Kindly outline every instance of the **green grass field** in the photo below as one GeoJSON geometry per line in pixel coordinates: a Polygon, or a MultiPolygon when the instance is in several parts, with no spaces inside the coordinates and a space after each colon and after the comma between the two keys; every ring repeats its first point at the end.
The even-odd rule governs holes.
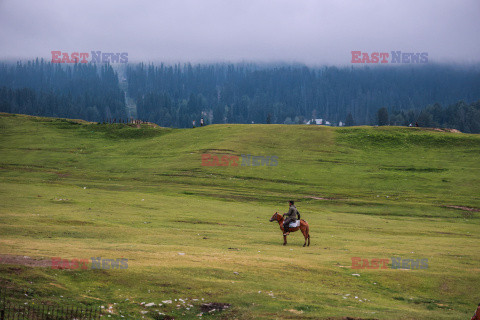
{"type": "Polygon", "coordinates": [[[341,319],[348,316],[364,319],[469,319],[480,301],[480,136],[416,128],[382,127],[336,128],[300,125],[214,125],[193,129],[176,129],[95,124],[71,120],[0,114],[0,254],[4,262],[0,267],[0,283],[16,302],[34,304],[111,306],[111,319],[341,319]],[[56,269],[4,263],[13,256],[27,256],[35,260],[49,260],[53,257],[87,259],[94,257],[128,259],[128,268],[111,270],[56,269]],[[303,237],[298,231],[288,237],[289,244],[285,247],[278,224],[267,221],[276,212],[287,212],[289,199],[295,200],[302,217],[310,223],[311,246],[303,248],[303,237]],[[203,153],[226,155],[278,156],[278,166],[201,166],[203,153]],[[428,269],[351,269],[352,257],[379,259],[397,257],[428,260],[428,269]],[[201,304],[209,302],[227,303],[231,305],[227,310],[201,314],[201,304]],[[141,302],[155,303],[155,307],[144,307],[141,302]]]}

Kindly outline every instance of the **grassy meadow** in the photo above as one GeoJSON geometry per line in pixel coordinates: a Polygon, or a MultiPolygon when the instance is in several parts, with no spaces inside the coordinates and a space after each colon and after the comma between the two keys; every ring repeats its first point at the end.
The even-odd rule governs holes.
{"type": "Polygon", "coordinates": [[[97,124],[80,121],[5,114],[0,115],[0,259],[23,255],[39,261],[60,257],[64,259],[128,258],[128,268],[109,270],[57,269],[0,262],[0,285],[14,302],[31,304],[104,306],[106,317],[117,319],[340,319],[346,317],[365,319],[469,319],[480,301],[480,135],[436,131],[432,129],[393,127],[362,127],[340,128],[299,125],[214,125],[192,129],[176,129],[118,124],[97,124]],[[286,247],[277,223],[267,221],[276,212],[287,212],[289,199],[294,200],[303,217],[310,224],[311,246],[303,248],[303,236],[298,232],[290,234],[286,247]],[[278,156],[278,166],[201,166],[204,153],[219,155],[278,156]],[[367,259],[428,259],[428,269],[352,269],[352,256],[367,259]],[[201,304],[211,302],[231,304],[227,310],[202,313],[201,304]],[[145,308],[143,302],[156,304],[145,308]]]}

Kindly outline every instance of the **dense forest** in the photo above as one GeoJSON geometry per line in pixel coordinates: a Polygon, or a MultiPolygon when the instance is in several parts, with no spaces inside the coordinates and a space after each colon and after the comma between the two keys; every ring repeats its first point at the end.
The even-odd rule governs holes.
{"type": "Polygon", "coordinates": [[[0,111],[7,112],[83,119],[93,121],[124,121],[128,118],[139,119],[170,127],[192,127],[192,121],[204,118],[205,123],[280,123],[291,124],[306,123],[312,119],[322,119],[334,125],[346,124],[351,125],[375,124],[386,125],[407,125],[417,123],[422,126],[452,127],[465,132],[480,132],[480,69],[443,65],[355,67],[322,67],[314,68],[298,65],[212,64],[176,64],[172,65],[136,64],[119,65],[97,64],[52,64],[39,59],[25,63],[0,63],[0,111]]]}
{"type": "Polygon", "coordinates": [[[119,88],[118,77],[111,66],[107,65],[84,64],[80,63],[65,67],[60,64],[46,63],[38,59],[33,62],[23,63],[19,62],[15,65],[0,63],[0,111],[5,112],[57,117],[74,118],[96,121],[101,121],[107,118],[127,118],[124,99],[124,92],[119,88]]]}

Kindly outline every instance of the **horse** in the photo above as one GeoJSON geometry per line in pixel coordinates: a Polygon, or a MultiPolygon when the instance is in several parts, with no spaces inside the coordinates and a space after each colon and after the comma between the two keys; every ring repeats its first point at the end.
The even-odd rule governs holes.
{"type": "MultiPolygon", "coordinates": [[[[300,230],[305,238],[305,242],[303,246],[304,248],[307,244],[307,239],[308,241],[308,247],[310,244],[309,226],[308,224],[305,220],[301,219],[300,220],[300,226],[294,228],[290,227],[288,232],[294,232],[300,230]]],[[[282,215],[281,216],[278,212],[274,212],[276,213],[270,218],[270,222],[276,221],[280,224],[279,225],[283,235],[284,232],[284,225],[283,227],[284,219],[282,215]]],[[[284,241],[283,245],[287,245],[287,237],[288,236],[284,235],[284,241]]]]}

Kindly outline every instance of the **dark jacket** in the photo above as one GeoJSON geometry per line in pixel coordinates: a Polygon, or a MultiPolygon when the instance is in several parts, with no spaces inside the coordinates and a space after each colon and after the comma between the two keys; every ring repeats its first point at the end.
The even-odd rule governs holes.
{"type": "Polygon", "coordinates": [[[295,206],[296,205],[291,205],[288,212],[284,214],[285,218],[286,219],[287,219],[291,222],[292,222],[296,221],[298,212],[295,206]]]}

